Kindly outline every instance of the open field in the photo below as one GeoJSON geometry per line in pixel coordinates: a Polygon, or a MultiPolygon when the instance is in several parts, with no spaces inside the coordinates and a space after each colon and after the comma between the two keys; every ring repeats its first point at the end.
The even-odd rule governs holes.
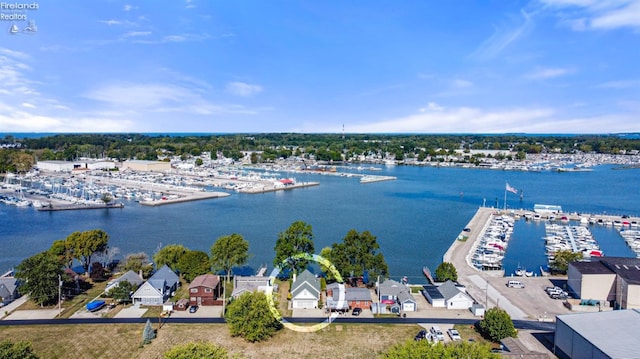
{"type": "MultiPolygon", "coordinates": [[[[109,325],[64,325],[42,326],[20,326],[0,327],[0,337],[31,341],[36,354],[43,358],[161,358],[164,352],[175,345],[198,340],[210,341],[225,347],[231,354],[238,354],[246,358],[316,358],[320,357],[339,358],[372,358],[396,343],[400,343],[412,338],[421,328],[415,325],[336,324],[315,333],[301,333],[285,329],[281,330],[268,342],[252,344],[240,338],[231,337],[226,326],[221,324],[164,324],[151,344],[140,346],[144,324],[111,324],[109,325]]],[[[152,322],[156,329],[158,324],[152,322]]]]}

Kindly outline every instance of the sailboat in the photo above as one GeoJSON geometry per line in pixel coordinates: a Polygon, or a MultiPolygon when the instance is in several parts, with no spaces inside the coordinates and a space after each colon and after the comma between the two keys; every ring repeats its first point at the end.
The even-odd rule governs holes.
{"type": "Polygon", "coordinates": [[[16,23],[12,24],[9,30],[10,35],[11,34],[15,34],[19,32],[19,30],[16,24],[14,24],[16,23]]]}

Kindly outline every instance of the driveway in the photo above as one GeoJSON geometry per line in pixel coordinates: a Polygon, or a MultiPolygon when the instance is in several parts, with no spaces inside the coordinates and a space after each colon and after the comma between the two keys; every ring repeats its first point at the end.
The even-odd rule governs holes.
{"type": "Polygon", "coordinates": [[[139,304],[135,305],[133,305],[129,307],[121,309],[114,317],[115,318],[139,318],[143,316],[146,312],[148,308],[141,308],[139,304]]]}
{"type": "Polygon", "coordinates": [[[188,309],[183,311],[178,311],[174,310],[169,317],[174,318],[221,318],[222,316],[223,306],[200,306],[195,313],[190,313],[188,309]]]}
{"type": "Polygon", "coordinates": [[[8,316],[2,319],[4,320],[23,320],[46,319],[54,319],[59,313],[59,309],[42,309],[40,310],[15,310],[8,316]]]}

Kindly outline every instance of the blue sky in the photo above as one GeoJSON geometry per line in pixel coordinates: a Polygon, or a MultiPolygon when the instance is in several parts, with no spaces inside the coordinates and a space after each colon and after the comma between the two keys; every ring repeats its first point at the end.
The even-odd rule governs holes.
{"type": "Polygon", "coordinates": [[[0,9],[3,15],[21,15],[28,20],[2,20],[0,38],[0,132],[340,132],[395,133],[603,133],[640,131],[640,0],[422,1],[316,1],[257,0],[229,1],[118,1],[42,0],[35,10],[0,9]],[[37,27],[36,33],[23,31],[31,19],[37,27]],[[12,35],[9,31],[14,22],[20,31],[12,35]]]}

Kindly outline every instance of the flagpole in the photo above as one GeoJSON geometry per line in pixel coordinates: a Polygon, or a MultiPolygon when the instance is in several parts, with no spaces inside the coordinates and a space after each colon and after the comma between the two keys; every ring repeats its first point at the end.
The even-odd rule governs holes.
{"type": "Polygon", "coordinates": [[[505,184],[504,200],[504,209],[506,212],[506,206],[507,194],[506,185],[508,184],[505,184]]]}

